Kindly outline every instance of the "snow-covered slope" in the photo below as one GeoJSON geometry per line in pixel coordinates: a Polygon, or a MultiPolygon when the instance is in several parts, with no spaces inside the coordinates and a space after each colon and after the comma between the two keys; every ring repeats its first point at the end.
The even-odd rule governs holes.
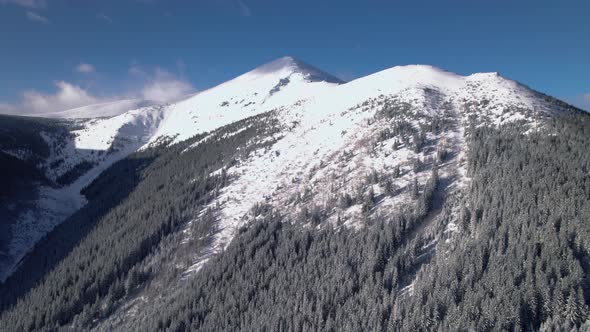
{"type": "Polygon", "coordinates": [[[334,87],[343,82],[334,77],[291,57],[284,57],[255,69],[234,79],[208,90],[202,92],[191,98],[169,106],[166,110],[166,115],[162,124],[153,136],[152,142],[163,136],[173,137],[175,142],[184,140],[199,133],[205,132],[250,116],[272,110],[277,109],[327,93],[334,87]]]}
{"type": "Polygon", "coordinates": [[[4,221],[12,225],[10,241],[6,246],[5,260],[0,261],[0,281],[4,280],[14,269],[23,257],[34,245],[41,238],[87,202],[80,192],[113,163],[127,156],[146,144],[160,123],[163,114],[161,106],[152,106],[126,112],[118,116],[104,119],[76,120],[71,124],[73,129],[68,137],[55,136],[50,133],[41,133],[41,135],[51,149],[48,156],[39,167],[45,170],[45,176],[54,182],[54,185],[41,185],[37,188],[36,201],[32,204],[34,208],[17,211],[16,220],[4,221]]]}
{"type": "Polygon", "coordinates": [[[298,60],[287,56],[253,70],[235,79],[200,93],[185,100],[171,105],[158,105],[133,109],[146,102],[135,100],[126,100],[89,106],[52,114],[51,117],[70,118],[72,129],[69,137],[64,141],[63,137],[55,137],[48,133],[41,134],[51,148],[50,155],[41,165],[49,179],[58,183],[57,187],[40,186],[35,208],[22,211],[16,220],[12,220],[12,235],[6,255],[11,258],[0,263],[0,281],[4,280],[39,239],[86,203],[80,191],[112,164],[143,147],[158,143],[164,138],[171,138],[173,142],[178,142],[200,133],[213,130],[221,126],[302,100],[321,93],[326,89],[341,82],[336,78],[298,60]],[[132,110],[119,114],[121,109],[127,108],[132,110]]]}
{"type": "Polygon", "coordinates": [[[139,99],[124,99],[122,100],[118,100],[99,103],[51,113],[44,113],[43,116],[51,118],[74,119],[97,118],[116,116],[132,110],[150,106],[157,105],[158,102],[139,99]]]}
{"type": "MultiPolygon", "coordinates": [[[[346,83],[294,58],[285,57],[255,69],[234,79],[174,104],[145,107],[107,118],[70,120],[76,127],[71,133],[71,139],[64,144],[56,144],[54,136],[46,135],[47,142],[55,148],[46,162],[47,176],[56,181],[66,175],[71,175],[62,187],[53,188],[41,187],[37,208],[23,213],[13,229],[13,241],[10,246],[11,265],[0,267],[0,280],[9,274],[23,255],[45,234],[85,203],[79,191],[114,162],[137,150],[161,142],[177,142],[254,115],[274,110],[282,123],[288,128],[270,150],[259,151],[227,170],[235,179],[212,204],[223,206],[219,220],[220,230],[213,245],[214,251],[224,248],[231,240],[237,228],[252,219],[249,210],[265,196],[265,202],[279,206],[293,218],[304,209],[312,209],[316,204],[329,212],[334,223],[346,223],[362,212],[359,204],[343,207],[334,206],[335,194],[346,192],[366,194],[369,186],[363,179],[370,173],[390,174],[402,170],[393,184],[398,194],[391,196],[384,195],[374,212],[387,213],[403,207],[409,199],[410,187],[414,181],[423,187],[440,150],[445,150],[452,158],[440,161],[440,172],[448,181],[449,190],[460,188],[467,181],[463,159],[465,155],[464,134],[469,118],[473,116],[497,125],[521,119],[536,127],[539,116],[559,112],[558,108],[530,89],[493,73],[487,73],[462,76],[425,65],[415,65],[395,67],[346,83]],[[421,135],[426,148],[415,149],[417,137],[421,135]],[[432,122],[445,124],[432,130],[432,122]],[[392,128],[403,131],[392,135],[392,128]],[[76,174],[70,174],[74,169],[83,170],[76,174]],[[417,162],[426,166],[417,169],[417,162]]],[[[70,111],[63,117],[76,116],[87,117],[89,109],[70,111]]],[[[374,183],[371,188],[378,195],[385,190],[382,185],[374,183]]]]}
{"type": "MultiPolygon", "coordinates": [[[[210,206],[223,206],[219,218],[219,231],[213,245],[213,253],[222,250],[228,245],[238,228],[254,218],[250,211],[258,203],[273,205],[294,221],[299,215],[322,211],[336,225],[343,224],[358,227],[353,221],[364,220],[362,200],[370,191],[379,196],[378,205],[370,210],[371,214],[389,214],[412,205],[411,189],[414,182],[422,189],[431,175],[432,169],[436,163],[447,191],[460,190],[467,180],[465,168],[465,132],[470,116],[498,125],[524,119],[533,127],[537,125],[530,112],[543,116],[559,111],[535,92],[519,84],[492,73],[462,76],[425,65],[412,65],[391,68],[341,85],[323,86],[321,90],[306,92],[304,100],[283,98],[279,117],[282,123],[294,124],[272,148],[259,151],[226,172],[236,178],[210,206]],[[390,177],[395,173],[399,173],[391,185],[396,193],[385,195],[384,183],[370,183],[369,174],[378,174],[377,178],[390,177]],[[344,193],[358,196],[349,206],[343,207],[338,203],[344,193]],[[417,139],[422,136],[424,141],[418,149],[417,139]],[[439,123],[435,129],[433,123],[439,123]]],[[[207,259],[196,257],[195,263],[187,272],[198,270],[207,259]]],[[[212,114],[206,119],[215,119],[220,114],[212,114]]],[[[451,222],[448,226],[451,232],[456,229],[451,222]]],[[[239,79],[247,83],[248,76],[239,79]]]]}
{"type": "MultiPolygon", "coordinates": [[[[440,213],[443,202],[431,209],[421,230],[432,236],[425,250],[434,250],[437,243],[452,242],[459,231],[459,201],[470,181],[466,168],[468,148],[466,141],[470,126],[484,123],[499,126],[521,120],[523,133],[542,125],[545,117],[564,111],[560,106],[539,93],[495,73],[481,73],[463,76],[425,65],[414,65],[394,67],[344,84],[305,81],[305,76],[282,65],[270,64],[168,108],[162,125],[151,140],[162,136],[175,137],[178,141],[244,117],[271,109],[284,129],[271,137],[258,137],[259,142],[276,142],[237,160],[225,169],[214,170],[212,174],[225,173],[230,180],[227,186],[178,233],[160,249],[165,255],[153,254],[153,267],[170,266],[183,272],[178,280],[170,281],[167,272],[162,272],[165,283],[153,283],[137,297],[125,304],[115,317],[127,319],[149,307],[157,307],[163,297],[173,298],[184,282],[200,270],[212,257],[226,248],[243,225],[260,218],[268,203],[287,220],[306,222],[308,227],[325,227],[325,223],[313,223],[314,216],[336,227],[363,227],[366,223],[403,212],[413,213],[420,208],[419,201],[434,173],[439,175],[438,195],[454,202],[448,213],[440,213]],[[198,225],[212,212],[217,223],[217,228],[209,247],[199,252],[195,250],[193,226],[198,225]],[[271,93],[273,83],[286,76],[293,77],[279,92],[271,93]],[[253,108],[241,106],[241,99],[258,102],[253,108]],[[157,259],[169,260],[173,257],[170,265],[156,263],[157,259]]],[[[412,294],[412,280],[408,280],[400,294],[412,294]]],[[[204,138],[191,147],[210,143],[204,138]]],[[[118,321],[107,320],[98,330],[118,321]]]]}

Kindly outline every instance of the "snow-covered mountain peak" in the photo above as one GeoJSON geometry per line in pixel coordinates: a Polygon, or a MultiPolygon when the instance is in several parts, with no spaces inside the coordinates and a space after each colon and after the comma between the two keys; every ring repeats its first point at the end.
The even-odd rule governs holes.
{"type": "Polygon", "coordinates": [[[465,76],[430,65],[418,64],[411,64],[392,67],[367,76],[362,77],[350,82],[347,84],[356,88],[361,85],[367,85],[368,82],[374,82],[370,85],[378,85],[380,89],[387,90],[393,90],[413,88],[422,88],[426,87],[449,92],[449,91],[458,92],[462,90],[468,90],[476,86],[491,88],[488,92],[500,90],[524,92],[533,91],[525,86],[515,81],[506,78],[502,76],[497,72],[487,72],[475,73],[465,76]]]}
{"type": "Polygon", "coordinates": [[[279,71],[284,70],[291,70],[296,69],[301,61],[290,56],[285,56],[270,62],[262,65],[251,71],[253,73],[261,74],[266,73],[270,73],[279,71]]]}
{"type": "Polygon", "coordinates": [[[479,73],[474,73],[468,76],[469,78],[476,79],[493,79],[497,78],[502,77],[499,73],[500,72],[477,72],[479,73]]]}
{"type": "Polygon", "coordinates": [[[242,76],[250,78],[270,74],[288,77],[292,74],[301,74],[307,81],[316,82],[343,83],[344,81],[319,69],[291,56],[286,56],[260,66],[242,76]]]}
{"type": "Polygon", "coordinates": [[[417,73],[421,75],[445,75],[455,77],[460,76],[457,74],[452,72],[432,65],[426,64],[409,64],[405,65],[400,65],[394,66],[384,70],[387,71],[391,71],[399,73],[417,73]]]}
{"type": "Polygon", "coordinates": [[[354,87],[362,85],[367,85],[367,82],[373,82],[369,85],[378,85],[382,88],[387,90],[399,88],[406,88],[412,86],[435,86],[446,89],[457,88],[463,85],[463,77],[454,73],[440,69],[436,67],[428,65],[405,65],[392,67],[364,77],[355,80],[347,84],[354,87]]]}
{"type": "Polygon", "coordinates": [[[271,110],[283,108],[312,99],[316,96],[323,95],[328,90],[340,85],[342,81],[322,71],[291,57],[284,57],[261,66],[236,78],[204,91],[190,98],[167,107],[165,119],[152,138],[151,143],[162,137],[174,137],[174,142],[178,142],[200,133],[213,130],[229,123],[271,110]]]}

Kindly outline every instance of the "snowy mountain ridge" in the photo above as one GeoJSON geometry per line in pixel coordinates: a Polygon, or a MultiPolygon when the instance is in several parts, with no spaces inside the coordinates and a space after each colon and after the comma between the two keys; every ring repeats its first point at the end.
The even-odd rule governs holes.
{"type": "Polygon", "coordinates": [[[162,124],[154,134],[150,144],[163,136],[173,137],[175,142],[179,142],[197,134],[211,130],[241,119],[288,105],[327,92],[332,87],[338,85],[341,81],[312,67],[290,57],[285,57],[257,68],[236,78],[200,93],[191,98],[169,106],[166,110],[165,118],[162,124]]]}
{"type": "Polygon", "coordinates": [[[300,60],[289,56],[285,56],[264,65],[258,67],[242,76],[258,76],[271,73],[284,72],[287,74],[298,73],[304,75],[308,81],[317,82],[325,81],[331,83],[337,83],[341,84],[346,82],[338,78],[300,60]]]}
{"type": "MultiPolygon", "coordinates": [[[[447,183],[445,190],[451,192],[461,189],[467,182],[465,160],[466,147],[464,137],[469,117],[475,115],[499,125],[518,120],[527,119],[529,115],[520,111],[534,109],[544,114],[553,113],[553,108],[525,87],[501,77],[495,73],[476,74],[464,77],[426,65],[412,65],[391,68],[341,85],[330,86],[325,93],[313,95],[301,102],[283,106],[278,116],[282,123],[297,123],[270,150],[260,151],[227,172],[238,179],[222,190],[222,195],[209,206],[219,205],[224,207],[220,213],[219,232],[213,245],[215,253],[225,249],[239,228],[252,220],[251,208],[262,202],[274,206],[295,221],[300,213],[316,210],[328,210],[329,220],[335,225],[363,219],[363,206],[359,203],[343,208],[337,207],[338,193],[362,191],[364,196],[369,190],[363,179],[370,173],[389,174],[402,171],[392,185],[402,194],[383,198],[372,213],[389,214],[411,202],[410,189],[415,180],[420,188],[426,185],[434,164],[438,164],[440,175],[447,183]],[[415,138],[401,143],[398,138],[387,136],[388,129],[397,126],[406,125],[417,133],[424,133],[427,148],[415,149],[415,138]],[[425,130],[434,120],[446,124],[445,128],[432,133],[425,130]],[[486,99],[482,114],[475,114],[468,106],[486,99]],[[440,150],[453,157],[444,160],[436,160],[440,150]],[[387,110],[394,110],[400,114],[381,115],[387,110]],[[416,171],[416,162],[422,169],[416,171]]],[[[200,256],[188,272],[198,270],[205,261],[200,256]]],[[[382,196],[384,186],[370,185],[370,191],[382,196]]],[[[455,226],[450,224],[449,229],[454,230],[455,226]]]]}
{"type": "Polygon", "coordinates": [[[155,105],[159,102],[139,99],[121,99],[123,100],[108,101],[61,111],[43,114],[43,117],[69,119],[79,119],[102,118],[117,116],[131,110],[155,105]]]}
{"type": "MultiPolygon", "coordinates": [[[[561,111],[537,93],[524,86],[493,73],[484,73],[462,76],[427,65],[398,66],[345,83],[335,77],[292,57],[284,57],[177,103],[139,108],[112,117],[71,121],[77,125],[63,145],[50,136],[44,136],[48,145],[56,147],[46,162],[47,176],[55,180],[77,168],[83,170],[65,185],[52,187],[40,186],[36,209],[22,212],[14,223],[9,253],[11,260],[1,268],[0,280],[6,278],[39,239],[85,203],[80,191],[112,164],[134,152],[162,142],[175,143],[255,115],[273,111],[281,123],[291,129],[284,132],[270,150],[259,151],[226,171],[236,178],[212,204],[220,204],[224,207],[219,216],[219,231],[213,245],[214,252],[221,250],[231,241],[237,228],[248,222],[250,209],[262,200],[281,207],[294,218],[303,209],[313,209],[309,204],[294,203],[294,196],[311,195],[317,205],[332,206],[333,193],[367,186],[358,181],[372,171],[390,173],[401,169],[401,173],[393,185],[403,194],[381,200],[378,209],[384,213],[403,205],[408,198],[410,185],[415,181],[422,187],[428,179],[429,172],[412,170],[417,159],[428,169],[432,167],[438,151],[442,149],[454,157],[440,162],[440,173],[449,179],[449,190],[459,189],[466,180],[464,162],[465,148],[464,139],[465,131],[470,115],[499,125],[519,120],[536,121],[532,114],[548,115],[561,111]],[[431,149],[415,149],[415,137],[402,142],[386,133],[391,126],[409,127],[408,132],[420,136],[431,149]],[[446,125],[432,132],[425,129],[435,119],[446,125]],[[339,179],[340,187],[329,186],[335,179],[339,179]]],[[[345,223],[361,213],[362,207],[356,204],[344,208],[333,207],[333,223],[345,223]]],[[[194,271],[204,262],[203,257],[195,257],[195,263],[188,271],[194,271]]],[[[378,194],[384,189],[375,184],[372,190],[378,194]]]]}

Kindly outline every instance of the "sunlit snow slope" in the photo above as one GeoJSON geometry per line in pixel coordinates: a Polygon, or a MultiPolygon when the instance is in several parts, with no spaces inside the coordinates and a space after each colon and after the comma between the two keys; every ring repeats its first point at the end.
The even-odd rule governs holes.
{"type": "MultiPolygon", "coordinates": [[[[336,225],[360,226],[353,221],[363,220],[362,204],[356,203],[344,208],[337,203],[343,193],[366,195],[370,188],[381,199],[371,213],[389,214],[411,205],[410,189],[415,180],[420,188],[424,186],[436,161],[447,192],[459,190],[467,180],[465,169],[465,130],[470,116],[498,125],[517,120],[527,120],[529,128],[536,128],[538,118],[560,111],[541,95],[513,81],[508,80],[495,73],[487,73],[462,76],[425,65],[412,65],[391,68],[341,85],[323,86],[308,93],[307,86],[296,97],[286,93],[281,101],[279,116],[283,124],[294,124],[272,148],[258,151],[226,171],[236,178],[210,206],[222,206],[219,217],[219,230],[212,247],[214,253],[224,249],[240,227],[256,217],[250,212],[257,203],[274,205],[289,218],[295,220],[299,214],[323,213],[336,225]],[[366,179],[371,173],[390,174],[399,170],[400,174],[392,185],[397,193],[393,195],[381,195],[385,189],[381,185],[368,183],[366,179]],[[393,128],[409,128],[417,135],[425,135],[425,148],[416,149],[416,136],[400,140],[401,135],[392,133],[393,128]],[[442,149],[449,158],[437,161],[438,153],[442,149]],[[441,129],[432,129],[432,123],[441,123],[441,129]]],[[[210,255],[206,257],[195,257],[195,263],[186,273],[198,270],[210,255]]],[[[206,117],[213,125],[223,114],[207,113],[206,117]]],[[[250,73],[239,78],[234,82],[249,82],[250,73]]],[[[457,230],[451,222],[448,226],[450,232],[457,230]]]]}
{"type": "MultiPolygon", "coordinates": [[[[428,167],[439,149],[447,149],[452,157],[441,164],[441,175],[449,179],[449,190],[460,187],[466,180],[463,159],[465,154],[464,133],[469,117],[474,116],[497,125],[517,120],[527,120],[533,128],[538,125],[539,116],[561,111],[542,95],[494,73],[486,73],[461,76],[429,66],[413,65],[392,68],[346,83],[292,57],[283,57],[229,81],[174,104],[144,107],[111,117],[91,119],[72,119],[71,137],[64,143],[49,135],[44,137],[50,145],[57,146],[45,162],[47,177],[55,181],[69,179],[54,187],[41,187],[36,208],[22,212],[14,223],[9,251],[10,261],[0,267],[0,280],[4,279],[39,239],[85,203],[80,191],[114,162],[139,149],[163,142],[177,142],[251,116],[269,111],[276,111],[281,122],[290,128],[270,150],[260,151],[227,170],[235,179],[213,204],[222,203],[218,234],[212,248],[214,252],[225,247],[232,239],[237,228],[249,221],[248,211],[266,195],[266,202],[282,207],[284,212],[294,216],[304,208],[315,208],[296,197],[306,197],[306,202],[329,207],[335,193],[362,188],[361,179],[374,170],[387,174],[400,167],[401,173],[394,185],[401,194],[384,198],[378,206],[385,214],[401,207],[408,198],[408,187],[415,180],[422,186],[428,178],[428,172],[412,170],[417,158],[428,167]],[[412,148],[413,137],[404,142],[386,133],[388,129],[404,125],[424,133],[429,148],[418,151],[412,148]],[[434,119],[446,124],[442,131],[425,132],[434,119]]],[[[361,206],[355,205],[330,211],[331,219],[346,224],[360,213],[361,206]]],[[[88,117],[87,109],[64,112],[63,117],[88,117]]],[[[204,259],[196,257],[192,270],[196,269],[204,259]]],[[[378,194],[384,189],[374,184],[374,191],[378,194]]]]}
{"type": "MultiPolygon", "coordinates": [[[[10,259],[0,261],[0,281],[4,280],[14,269],[22,258],[40,238],[86,203],[80,191],[112,164],[143,147],[161,142],[165,137],[167,142],[177,142],[190,137],[251,116],[304,100],[342,82],[334,77],[291,57],[284,57],[253,70],[237,78],[205,91],[175,104],[144,107],[119,114],[121,107],[135,108],[143,103],[136,100],[127,100],[90,106],[54,114],[50,117],[71,118],[72,131],[67,139],[42,133],[43,137],[52,148],[51,153],[43,165],[47,177],[57,183],[54,187],[40,186],[35,208],[21,211],[16,220],[8,221],[12,225],[10,241],[3,256],[10,259]]],[[[14,155],[20,155],[15,150],[14,155]]]]}
{"type": "Polygon", "coordinates": [[[284,57],[262,66],[238,77],[213,88],[202,92],[191,98],[167,107],[164,121],[154,135],[152,141],[164,136],[173,137],[175,142],[182,141],[196,134],[212,130],[219,127],[253,115],[280,108],[324,94],[342,82],[338,79],[291,57],[284,57]]]}

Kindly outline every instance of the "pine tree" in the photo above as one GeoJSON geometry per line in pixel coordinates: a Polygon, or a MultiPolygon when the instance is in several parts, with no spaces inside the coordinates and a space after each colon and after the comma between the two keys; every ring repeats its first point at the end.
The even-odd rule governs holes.
{"type": "Polygon", "coordinates": [[[419,196],[419,192],[418,181],[416,177],[415,176],[411,185],[411,194],[412,198],[417,199],[419,196]]]}
{"type": "Polygon", "coordinates": [[[400,166],[398,165],[396,165],[393,169],[392,173],[392,177],[395,178],[399,178],[401,174],[400,166]]]}
{"type": "Polygon", "coordinates": [[[388,177],[386,177],[384,184],[384,191],[385,195],[390,196],[394,196],[396,191],[395,186],[392,180],[388,177]]]}
{"type": "Polygon", "coordinates": [[[572,288],[570,291],[567,302],[565,307],[565,311],[564,315],[566,319],[574,325],[578,326],[586,319],[587,315],[587,307],[583,300],[583,297],[581,297],[581,289],[578,291],[572,288]]]}

